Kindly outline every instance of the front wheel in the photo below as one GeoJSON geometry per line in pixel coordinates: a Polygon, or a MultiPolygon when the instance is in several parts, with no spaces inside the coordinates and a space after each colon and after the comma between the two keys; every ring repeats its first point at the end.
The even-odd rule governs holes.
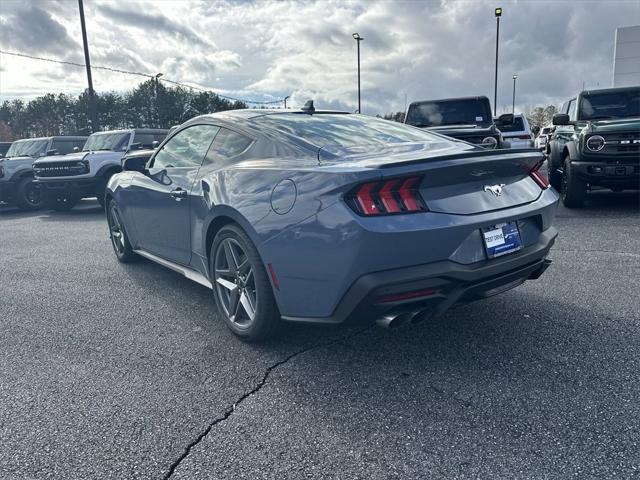
{"type": "Polygon", "coordinates": [[[41,208],[44,203],[40,185],[34,182],[32,177],[28,177],[21,180],[16,186],[15,197],[16,203],[19,208],[23,210],[35,210],[41,208]]]}
{"type": "Polygon", "coordinates": [[[567,156],[564,162],[564,167],[562,173],[562,190],[561,195],[564,206],[568,208],[579,208],[583,207],[587,191],[587,184],[582,179],[578,178],[572,170],[569,157],[567,156]]]}
{"type": "Polygon", "coordinates": [[[80,198],[72,193],[64,192],[58,193],[48,193],[46,197],[46,203],[47,207],[52,209],[56,211],[69,211],[79,202],[80,198]]]}
{"type": "Polygon", "coordinates": [[[280,318],[270,282],[256,248],[246,233],[239,227],[231,224],[223,227],[216,235],[211,248],[210,269],[216,303],[220,314],[229,328],[244,341],[260,341],[272,336],[278,327],[280,318]]]}
{"type": "Polygon", "coordinates": [[[133,250],[128,238],[119,210],[115,201],[111,200],[108,206],[107,217],[111,242],[115,253],[118,260],[123,263],[128,263],[136,260],[139,258],[133,250]]]}
{"type": "Polygon", "coordinates": [[[562,188],[562,173],[559,169],[555,162],[553,162],[552,156],[548,154],[547,161],[547,166],[549,182],[553,188],[560,192],[562,188]]]}

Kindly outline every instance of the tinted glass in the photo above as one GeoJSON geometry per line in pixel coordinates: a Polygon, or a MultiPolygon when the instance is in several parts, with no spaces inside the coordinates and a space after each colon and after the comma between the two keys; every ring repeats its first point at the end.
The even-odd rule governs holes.
{"type": "Polygon", "coordinates": [[[91,150],[96,151],[100,150],[119,151],[124,151],[128,148],[130,133],[126,132],[127,133],[100,133],[92,134],[87,140],[83,148],[83,151],[89,151],[91,150]]]}
{"type": "Polygon", "coordinates": [[[605,93],[596,93],[583,96],[581,100],[579,115],[579,120],[588,120],[607,119],[631,117],[640,117],[640,89],[634,90],[605,93]]]}
{"type": "Polygon", "coordinates": [[[508,125],[500,126],[500,131],[504,133],[515,132],[521,132],[525,130],[524,122],[522,118],[523,117],[514,117],[514,122],[510,125],[508,125]]]}
{"type": "Polygon", "coordinates": [[[446,125],[473,125],[493,122],[489,105],[486,100],[472,99],[462,99],[460,100],[438,101],[415,103],[411,104],[408,111],[406,123],[416,126],[423,127],[430,127],[446,125]]]}
{"type": "Polygon", "coordinates": [[[166,136],[166,133],[139,133],[135,132],[133,143],[140,143],[143,148],[152,148],[153,141],[162,142],[166,136]]]}
{"type": "Polygon", "coordinates": [[[38,157],[46,154],[47,147],[49,143],[49,139],[41,139],[39,140],[32,140],[18,141],[13,143],[7,152],[7,157],[14,157],[27,156],[38,157]]]}
{"type": "Polygon", "coordinates": [[[375,146],[390,144],[413,142],[442,142],[442,139],[428,132],[396,122],[363,115],[349,114],[318,114],[314,115],[300,114],[275,114],[258,117],[255,121],[266,124],[301,138],[319,147],[327,145],[333,145],[345,147],[370,145],[375,146]]]}
{"type": "Polygon", "coordinates": [[[239,155],[245,151],[252,144],[253,140],[248,137],[224,128],[221,128],[209,150],[206,156],[205,163],[210,164],[220,164],[227,160],[239,155]]]}
{"type": "Polygon", "coordinates": [[[195,125],[179,132],[174,136],[159,150],[154,159],[152,168],[197,167],[201,165],[202,161],[219,129],[220,128],[210,125],[195,125]]]}

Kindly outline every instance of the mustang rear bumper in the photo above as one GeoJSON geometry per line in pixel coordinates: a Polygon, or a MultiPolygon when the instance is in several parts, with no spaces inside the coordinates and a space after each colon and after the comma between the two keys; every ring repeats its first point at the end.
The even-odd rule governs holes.
{"type": "Polygon", "coordinates": [[[431,310],[438,316],[454,305],[461,304],[488,297],[518,286],[528,279],[537,279],[552,262],[546,258],[557,236],[557,230],[551,227],[540,234],[538,242],[516,253],[490,260],[464,265],[449,260],[428,264],[367,274],[355,281],[344,296],[331,316],[327,317],[298,317],[282,316],[284,320],[298,322],[322,324],[339,324],[348,320],[367,319],[375,318],[391,312],[398,313],[431,310]]]}

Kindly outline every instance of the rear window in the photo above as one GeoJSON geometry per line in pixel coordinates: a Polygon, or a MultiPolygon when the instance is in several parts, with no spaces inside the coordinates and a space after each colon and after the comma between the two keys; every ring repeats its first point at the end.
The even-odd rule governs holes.
{"type": "Polygon", "coordinates": [[[500,126],[500,131],[504,133],[515,132],[523,132],[525,129],[524,122],[522,117],[515,117],[513,123],[509,125],[500,126]]]}
{"type": "Polygon", "coordinates": [[[448,125],[471,125],[491,123],[492,119],[489,102],[483,98],[479,99],[473,98],[471,99],[461,99],[441,101],[430,101],[415,103],[411,104],[408,111],[406,123],[412,125],[420,127],[434,127],[448,125]]]}
{"type": "Polygon", "coordinates": [[[319,147],[330,145],[345,147],[372,145],[371,146],[401,143],[442,141],[441,137],[434,135],[429,132],[391,121],[363,115],[349,114],[274,114],[259,117],[254,121],[265,124],[300,138],[319,147]]]}

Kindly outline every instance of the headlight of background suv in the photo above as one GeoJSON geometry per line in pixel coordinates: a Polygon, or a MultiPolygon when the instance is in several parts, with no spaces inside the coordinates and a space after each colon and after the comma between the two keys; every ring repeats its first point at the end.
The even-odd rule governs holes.
{"type": "Polygon", "coordinates": [[[490,149],[494,149],[496,148],[498,144],[497,140],[493,137],[489,136],[490,137],[485,137],[482,141],[481,145],[485,148],[490,149]]]}
{"type": "Polygon", "coordinates": [[[586,145],[588,150],[595,152],[597,152],[603,149],[605,145],[605,140],[602,136],[598,135],[594,135],[589,137],[586,141],[586,145]]]}

